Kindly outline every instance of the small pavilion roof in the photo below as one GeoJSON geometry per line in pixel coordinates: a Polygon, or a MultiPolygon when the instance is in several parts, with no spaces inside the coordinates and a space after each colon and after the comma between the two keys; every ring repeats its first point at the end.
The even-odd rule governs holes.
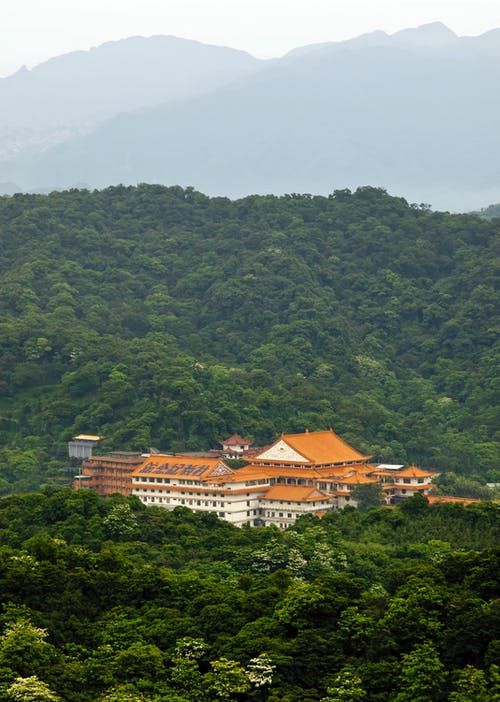
{"type": "Polygon", "coordinates": [[[84,441],[94,441],[96,442],[101,440],[103,436],[94,435],[80,434],[73,437],[73,441],[81,440],[84,441]]]}
{"type": "Polygon", "coordinates": [[[429,471],[425,470],[413,465],[401,470],[385,470],[377,469],[374,471],[374,475],[379,476],[384,476],[394,478],[400,477],[419,478],[432,477],[438,474],[436,471],[429,471]]]}
{"type": "Polygon", "coordinates": [[[407,468],[397,472],[397,475],[405,477],[431,477],[437,475],[437,472],[433,471],[428,471],[420,468],[414,465],[412,465],[407,468]]]}
{"type": "Polygon", "coordinates": [[[226,439],[219,442],[223,445],[231,446],[240,445],[249,445],[252,443],[248,440],[243,438],[239,434],[235,433],[226,439]]]}

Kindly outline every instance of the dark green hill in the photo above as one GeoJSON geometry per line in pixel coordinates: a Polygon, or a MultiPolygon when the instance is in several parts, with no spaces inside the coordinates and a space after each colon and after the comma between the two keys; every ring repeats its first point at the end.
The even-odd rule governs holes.
{"type": "Polygon", "coordinates": [[[100,498],[95,492],[45,488],[42,493],[0,498],[0,693],[2,700],[35,700],[39,702],[220,702],[231,699],[243,702],[331,702],[335,700],[401,702],[497,702],[499,689],[498,636],[500,617],[498,594],[500,506],[491,504],[429,506],[425,497],[417,494],[394,509],[344,510],[317,518],[307,514],[282,533],[274,527],[241,530],[211,514],[143,505],[137,498],[100,498]]]}
{"type": "Polygon", "coordinates": [[[271,441],[279,432],[333,426],[347,441],[385,461],[414,461],[423,465],[493,478],[498,459],[500,421],[495,411],[498,353],[494,323],[499,224],[467,215],[451,215],[418,208],[375,188],[336,192],[333,196],[255,196],[236,201],[207,197],[191,189],[145,185],[90,192],[76,190],[43,196],[23,195],[0,199],[0,392],[2,491],[29,489],[57,476],[67,440],[76,432],[96,432],[106,437],[103,448],[206,449],[233,430],[252,435],[258,443],[271,441]]]}

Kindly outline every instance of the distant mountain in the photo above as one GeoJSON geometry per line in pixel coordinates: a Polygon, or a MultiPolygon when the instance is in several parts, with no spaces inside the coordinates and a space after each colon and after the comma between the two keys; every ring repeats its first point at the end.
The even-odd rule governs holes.
{"type": "Polygon", "coordinates": [[[206,45],[198,42],[169,36],[156,36],[148,38],[136,37],[107,43],[87,51],[78,51],[56,57],[29,70],[25,68],[6,78],[0,79],[0,153],[11,154],[29,147],[37,149],[85,132],[102,121],[118,114],[200,94],[213,90],[258,69],[262,62],[245,52],[223,47],[206,45]]]}
{"type": "Polygon", "coordinates": [[[445,51],[450,54],[457,50],[462,51],[466,49],[474,53],[489,55],[500,55],[500,29],[491,30],[477,37],[458,37],[455,33],[440,22],[435,22],[415,28],[405,29],[390,35],[383,31],[377,30],[342,42],[326,42],[296,48],[287,53],[284,58],[293,58],[313,52],[325,50],[329,51],[373,47],[397,47],[414,51],[422,51],[428,53],[432,51],[445,51]]]}
{"type": "Polygon", "coordinates": [[[500,54],[493,50],[499,29],[476,38],[459,38],[443,25],[434,24],[389,35],[377,32],[345,42],[302,48],[280,59],[246,66],[246,75],[222,87],[178,99],[162,105],[114,117],[85,136],[68,141],[46,151],[5,162],[0,166],[0,180],[16,182],[29,189],[44,187],[64,188],[82,182],[93,188],[115,183],[156,182],[166,184],[192,185],[211,194],[238,196],[250,193],[330,192],[334,189],[369,184],[381,186],[418,203],[425,202],[444,209],[473,209],[497,200],[500,189],[500,94],[495,87],[500,84],[500,54]]]}
{"type": "Polygon", "coordinates": [[[500,218],[500,203],[496,203],[498,204],[493,204],[476,212],[471,213],[476,214],[483,219],[487,220],[491,220],[496,218],[500,218]]]}

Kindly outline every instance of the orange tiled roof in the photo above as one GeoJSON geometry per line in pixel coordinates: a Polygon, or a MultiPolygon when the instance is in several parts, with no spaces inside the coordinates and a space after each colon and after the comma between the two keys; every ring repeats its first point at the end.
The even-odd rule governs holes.
{"type": "MultiPolygon", "coordinates": [[[[309,463],[319,465],[342,463],[352,461],[363,461],[368,460],[371,456],[365,456],[349,445],[334,433],[333,429],[326,431],[308,432],[296,434],[283,434],[273,446],[280,441],[284,442],[293,450],[306,458],[309,463]]],[[[253,461],[273,462],[272,459],[261,458],[257,455],[253,461]]]]}
{"type": "Polygon", "coordinates": [[[241,468],[234,469],[233,474],[229,476],[222,475],[219,479],[222,481],[238,482],[260,480],[268,479],[276,476],[275,469],[265,466],[245,466],[241,468]]]}
{"type": "Polygon", "coordinates": [[[437,475],[438,473],[434,471],[427,471],[416,466],[412,465],[405,469],[395,470],[374,470],[374,475],[388,477],[388,476],[393,477],[431,477],[437,475]]]}
{"type": "Polygon", "coordinates": [[[261,499],[274,501],[278,500],[292,502],[298,502],[327,501],[332,497],[312,487],[308,487],[284,485],[276,485],[271,487],[261,499]]]}
{"type": "Polygon", "coordinates": [[[248,471],[248,475],[265,475],[269,477],[281,478],[315,479],[324,481],[329,480],[336,481],[340,478],[356,473],[367,474],[371,475],[373,471],[372,467],[366,463],[351,465],[344,465],[324,467],[300,467],[293,465],[275,466],[262,463],[264,464],[251,464],[241,469],[235,471],[237,475],[242,471],[248,471]]]}
{"type": "Polygon", "coordinates": [[[209,457],[191,456],[185,454],[181,455],[152,455],[133,471],[132,476],[144,478],[149,477],[177,477],[190,480],[204,480],[213,476],[228,476],[229,478],[234,474],[234,470],[230,468],[219,457],[209,457]]]}
{"type": "Polygon", "coordinates": [[[373,484],[378,482],[376,478],[367,475],[359,472],[355,472],[342,478],[338,478],[336,482],[343,484],[355,485],[362,484],[367,484],[371,483],[373,484]]]}
{"type": "Polygon", "coordinates": [[[276,466],[265,464],[251,464],[243,468],[235,470],[235,479],[244,473],[246,479],[252,479],[252,476],[264,476],[278,478],[297,478],[301,479],[336,480],[341,477],[351,473],[356,470],[361,469],[367,473],[367,467],[365,463],[358,466],[336,466],[321,468],[302,468],[292,465],[276,466]]]}
{"type": "Polygon", "coordinates": [[[412,465],[404,469],[396,471],[392,474],[396,476],[411,477],[431,477],[437,475],[437,471],[428,471],[420,468],[414,465],[412,465]]]}
{"type": "Polygon", "coordinates": [[[438,474],[434,471],[427,471],[418,467],[414,465],[408,466],[408,468],[394,472],[397,476],[410,477],[431,477],[438,474]]]}

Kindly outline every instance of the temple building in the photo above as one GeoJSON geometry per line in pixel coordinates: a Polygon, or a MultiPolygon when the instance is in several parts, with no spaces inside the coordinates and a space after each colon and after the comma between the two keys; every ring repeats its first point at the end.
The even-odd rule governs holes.
{"type": "Polygon", "coordinates": [[[241,458],[248,454],[251,448],[252,442],[242,437],[237,433],[232,435],[228,438],[220,442],[222,446],[222,456],[229,458],[241,458]]]}
{"type": "Polygon", "coordinates": [[[93,490],[104,497],[117,493],[124,495],[130,495],[132,490],[132,482],[131,478],[133,470],[143,463],[145,457],[140,453],[135,453],[116,451],[103,456],[96,456],[92,455],[83,461],[79,475],[75,476],[74,483],[74,489],[86,488],[93,490]]]}
{"type": "Polygon", "coordinates": [[[373,475],[380,481],[383,490],[387,497],[389,502],[395,502],[398,498],[402,499],[417,493],[426,494],[436,486],[432,483],[432,479],[437,473],[426,471],[413,465],[405,469],[395,470],[376,470],[373,475]]]}
{"type": "MultiPolygon", "coordinates": [[[[92,456],[83,463],[81,474],[76,481],[79,487],[88,487],[104,495],[115,493],[136,495],[145,505],[154,505],[170,509],[183,505],[195,511],[212,512],[238,526],[275,525],[282,529],[292,524],[303,514],[318,514],[356,504],[351,491],[358,485],[380,484],[387,504],[393,504],[417,492],[426,495],[434,486],[431,479],[437,474],[414,466],[377,466],[370,463],[371,457],[358,451],[345,442],[331,430],[325,431],[284,434],[273,444],[250,458],[247,466],[235,469],[226,464],[223,458],[209,454],[125,454],[117,452],[105,457],[92,456]]],[[[243,439],[237,446],[244,446],[243,439]]]]}
{"type": "Polygon", "coordinates": [[[262,523],[268,525],[274,524],[282,529],[292,525],[299,516],[310,513],[317,515],[335,508],[335,497],[315,488],[275,484],[260,498],[260,512],[262,523]]]}
{"type": "Polygon", "coordinates": [[[269,490],[269,480],[262,476],[248,475],[246,469],[239,471],[232,469],[217,457],[203,457],[180,455],[150,455],[132,474],[132,493],[148,506],[154,504],[171,510],[179,506],[186,506],[194,511],[213,512],[222,518],[238,526],[255,524],[260,515],[260,497],[269,490]]]}
{"type": "Polygon", "coordinates": [[[437,474],[414,467],[403,470],[385,470],[369,463],[371,456],[362,454],[344,441],[331,430],[283,435],[272,445],[253,457],[250,464],[240,469],[231,469],[222,459],[182,455],[151,455],[132,473],[132,492],[146,504],[154,504],[170,509],[182,505],[197,511],[214,511],[218,516],[238,525],[276,525],[282,529],[294,523],[299,516],[307,513],[318,514],[356,504],[350,493],[355,486],[381,483],[388,505],[417,491],[426,495],[433,486],[431,478],[437,474]]]}

